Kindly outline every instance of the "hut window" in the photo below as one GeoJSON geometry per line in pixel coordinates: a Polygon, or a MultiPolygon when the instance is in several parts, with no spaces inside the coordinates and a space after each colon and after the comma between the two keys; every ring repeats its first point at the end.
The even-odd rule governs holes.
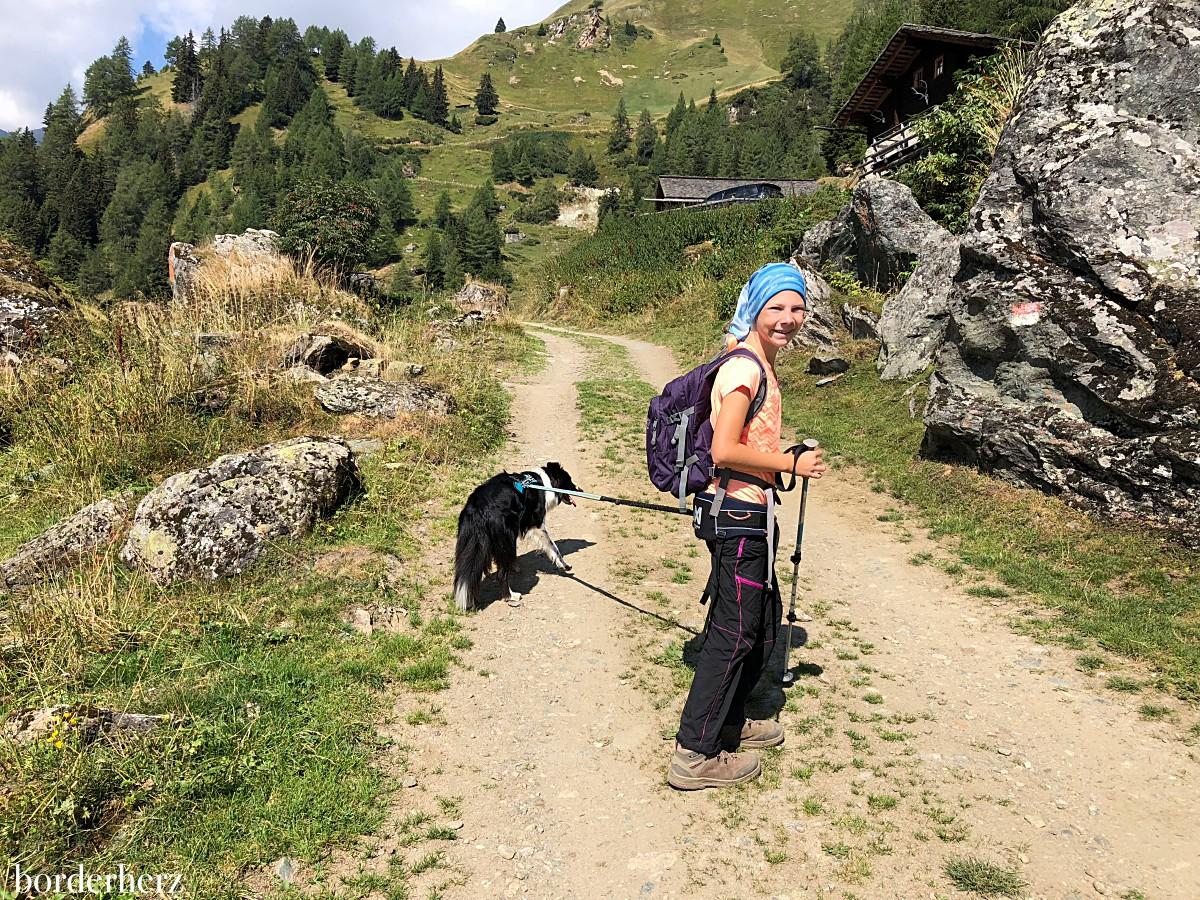
{"type": "Polygon", "coordinates": [[[913,72],[912,85],[914,89],[920,91],[921,89],[921,83],[923,80],[923,68],[918,68],[913,72]]]}
{"type": "Polygon", "coordinates": [[[945,64],[945,60],[944,55],[938,55],[935,59],[934,64],[933,77],[938,78],[944,74],[945,64]]]}

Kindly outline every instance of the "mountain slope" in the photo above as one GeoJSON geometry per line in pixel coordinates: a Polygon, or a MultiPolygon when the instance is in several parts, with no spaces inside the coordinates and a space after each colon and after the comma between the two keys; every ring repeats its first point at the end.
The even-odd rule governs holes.
{"type": "Polygon", "coordinates": [[[440,61],[452,86],[472,93],[483,71],[490,71],[504,104],[519,113],[522,108],[550,113],[610,112],[622,95],[631,110],[647,107],[655,115],[667,112],[682,91],[685,97],[703,99],[714,86],[720,95],[779,76],[778,65],[794,32],[812,30],[823,41],[838,34],[849,12],[848,4],[827,0],[615,0],[593,14],[584,2],[570,2],[545,20],[548,35],[538,36],[538,22],[500,34],[484,35],[455,56],[440,61]],[[600,39],[593,46],[579,49],[580,37],[598,30],[600,39]],[[630,40],[623,32],[627,19],[639,33],[630,40]],[[720,46],[713,45],[714,34],[720,37],[720,46]]]}

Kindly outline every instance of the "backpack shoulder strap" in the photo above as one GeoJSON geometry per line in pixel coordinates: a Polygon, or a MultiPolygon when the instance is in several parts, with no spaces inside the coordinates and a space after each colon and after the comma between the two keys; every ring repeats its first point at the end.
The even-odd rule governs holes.
{"type": "Polygon", "coordinates": [[[752,421],[761,410],[766,401],[767,389],[767,375],[761,361],[755,353],[747,348],[738,346],[721,356],[715,361],[714,370],[719,368],[721,364],[734,357],[742,357],[751,359],[758,366],[760,373],[760,381],[755,395],[752,399],[745,421],[746,425],[752,421]]]}

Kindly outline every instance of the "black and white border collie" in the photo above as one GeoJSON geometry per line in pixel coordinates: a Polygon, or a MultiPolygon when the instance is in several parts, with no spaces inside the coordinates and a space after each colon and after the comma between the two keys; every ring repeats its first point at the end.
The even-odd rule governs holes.
{"type": "Polygon", "coordinates": [[[525,487],[530,483],[569,490],[579,490],[565,469],[556,462],[548,462],[543,467],[519,473],[502,472],[477,487],[469,496],[459,516],[455,558],[454,594],[458,608],[465,612],[477,606],[484,577],[493,565],[497,572],[504,600],[511,605],[520,605],[520,594],[513,592],[508,583],[509,576],[517,572],[517,544],[520,539],[530,536],[559,571],[566,572],[569,568],[545,527],[546,514],[561,502],[574,505],[571,496],[525,487]]]}

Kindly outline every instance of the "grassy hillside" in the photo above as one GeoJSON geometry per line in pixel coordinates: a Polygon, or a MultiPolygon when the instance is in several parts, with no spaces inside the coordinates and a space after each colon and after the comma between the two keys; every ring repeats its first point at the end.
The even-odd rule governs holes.
{"type": "MultiPolygon", "coordinates": [[[[451,86],[472,93],[483,71],[490,71],[502,99],[502,111],[521,117],[549,114],[558,123],[586,111],[609,113],[623,96],[631,111],[646,107],[655,115],[666,113],[682,91],[687,98],[704,99],[712,88],[725,95],[779,76],[778,65],[792,34],[802,29],[814,32],[823,41],[840,32],[850,5],[829,0],[745,0],[614,0],[601,9],[618,33],[626,20],[651,32],[624,47],[619,39],[606,49],[576,50],[577,27],[555,42],[536,34],[538,23],[484,36],[453,57],[441,61],[451,86]],[[720,36],[721,47],[712,45],[714,33],[720,36]]],[[[587,3],[573,1],[545,20],[549,26],[562,17],[586,13],[587,3]]]]}

